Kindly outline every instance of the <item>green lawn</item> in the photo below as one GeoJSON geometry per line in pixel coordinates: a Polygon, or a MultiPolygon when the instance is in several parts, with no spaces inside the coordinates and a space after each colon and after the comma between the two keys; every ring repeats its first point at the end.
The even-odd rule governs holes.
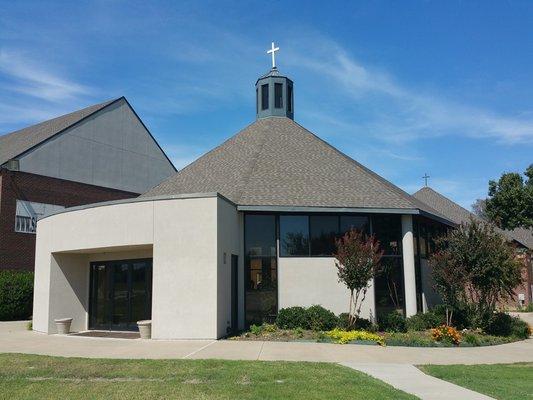
{"type": "Polygon", "coordinates": [[[110,399],[264,399],[410,399],[414,398],[362,373],[338,365],[325,363],[195,360],[119,360],[68,358],[14,354],[0,354],[0,398],[12,400],[19,399],[44,399],[48,398],[89,399],[103,398],[110,399]]]}
{"type": "Polygon", "coordinates": [[[517,363],[515,364],[477,365],[452,365],[448,366],[434,365],[418,366],[422,371],[426,373],[498,399],[507,400],[519,400],[533,399],[533,363],[517,363]]]}

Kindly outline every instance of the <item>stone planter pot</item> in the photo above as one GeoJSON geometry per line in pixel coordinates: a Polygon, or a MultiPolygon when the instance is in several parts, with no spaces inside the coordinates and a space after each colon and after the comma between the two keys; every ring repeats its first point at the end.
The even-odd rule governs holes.
{"type": "Polygon", "coordinates": [[[143,339],[151,339],[151,324],[152,324],[151,320],[144,320],[140,321],[136,321],[139,328],[140,338],[143,339]]]}
{"type": "Polygon", "coordinates": [[[58,334],[65,335],[70,333],[70,329],[72,320],[72,318],[64,318],[60,319],[55,319],[54,321],[56,324],[58,334]]]}

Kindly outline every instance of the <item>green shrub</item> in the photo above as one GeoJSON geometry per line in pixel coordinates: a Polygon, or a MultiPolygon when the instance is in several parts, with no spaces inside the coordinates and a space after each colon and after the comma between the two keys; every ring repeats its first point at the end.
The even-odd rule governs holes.
{"type": "Polygon", "coordinates": [[[337,317],[338,321],[337,328],[344,330],[364,330],[370,332],[376,332],[377,328],[370,320],[362,317],[357,318],[353,325],[354,326],[349,326],[348,320],[349,320],[349,313],[342,313],[337,317]]]}
{"type": "MultiPolygon", "coordinates": [[[[480,328],[477,326],[473,326],[472,321],[473,320],[472,313],[466,306],[462,308],[453,308],[448,307],[448,311],[452,313],[452,319],[451,324],[459,329],[480,328]]],[[[444,322],[446,319],[446,311],[447,307],[443,304],[439,304],[434,307],[431,311],[444,322]]]]}
{"type": "Polygon", "coordinates": [[[256,325],[254,324],[250,326],[250,332],[255,335],[257,336],[261,334],[262,333],[262,329],[261,325],[256,325]]]}
{"type": "Polygon", "coordinates": [[[407,330],[412,331],[423,331],[429,329],[434,328],[444,323],[443,319],[438,315],[431,311],[424,313],[419,313],[410,317],[406,319],[406,326],[407,330]]]}
{"type": "Polygon", "coordinates": [[[306,309],[306,314],[308,327],[306,328],[316,331],[328,331],[336,327],[338,323],[338,320],[334,313],[330,311],[319,305],[314,305],[306,309]]]}
{"type": "Polygon", "coordinates": [[[350,329],[349,322],[349,314],[347,313],[343,313],[339,314],[337,319],[338,319],[337,327],[340,329],[344,330],[348,330],[350,329]]]}
{"type": "Polygon", "coordinates": [[[295,306],[295,307],[284,308],[279,311],[276,319],[276,323],[279,328],[284,329],[295,329],[299,328],[303,329],[307,329],[308,326],[306,310],[302,307],[295,306]]]}
{"type": "Polygon", "coordinates": [[[528,324],[524,321],[517,317],[514,317],[506,313],[500,312],[494,314],[488,325],[485,329],[486,333],[496,336],[502,336],[507,337],[512,336],[523,339],[528,338],[530,334],[530,330],[528,324]]]}
{"type": "Polygon", "coordinates": [[[32,315],[33,295],[33,282],[34,276],[33,272],[25,271],[20,271],[0,270],[0,320],[20,320],[27,319],[32,315]]]}
{"type": "Polygon", "coordinates": [[[380,331],[391,332],[407,332],[406,325],[406,321],[404,317],[400,314],[396,312],[392,312],[378,318],[378,325],[380,331]]]}

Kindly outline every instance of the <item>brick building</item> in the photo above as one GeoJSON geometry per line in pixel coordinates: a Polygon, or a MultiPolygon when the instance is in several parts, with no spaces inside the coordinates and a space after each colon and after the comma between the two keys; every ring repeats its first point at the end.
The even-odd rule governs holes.
{"type": "Polygon", "coordinates": [[[125,98],[120,98],[85,108],[5,135],[0,137],[0,269],[33,269],[34,263],[36,222],[41,216],[64,208],[98,202],[136,197],[157,184],[175,172],[173,165],[125,98]]]}

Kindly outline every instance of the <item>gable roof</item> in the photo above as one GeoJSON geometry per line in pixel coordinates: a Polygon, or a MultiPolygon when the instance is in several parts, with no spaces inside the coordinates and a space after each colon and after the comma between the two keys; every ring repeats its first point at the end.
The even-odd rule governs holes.
{"type": "Polygon", "coordinates": [[[319,207],[381,209],[420,210],[444,219],[439,213],[339,151],[289,118],[271,117],[258,120],[143,195],[142,197],[201,192],[218,192],[240,206],[319,207]]]}
{"type": "MultiPolygon", "coordinates": [[[[436,210],[449,219],[458,224],[468,223],[472,218],[479,221],[485,221],[482,219],[441,194],[437,192],[429,187],[424,187],[415,193],[414,192],[413,196],[436,210]]],[[[519,228],[512,231],[504,230],[497,228],[498,231],[505,236],[508,240],[515,241],[524,246],[530,249],[533,249],[533,231],[525,229],[519,228]]]]}
{"type": "Polygon", "coordinates": [[[1,165],[12,159],[16,158],[34,147],[58,134],[77,123],[108,106],[123,98],[123,97],[96,104],[77,111],[55,118],[0,136],[0,165],[1,165]]]}

